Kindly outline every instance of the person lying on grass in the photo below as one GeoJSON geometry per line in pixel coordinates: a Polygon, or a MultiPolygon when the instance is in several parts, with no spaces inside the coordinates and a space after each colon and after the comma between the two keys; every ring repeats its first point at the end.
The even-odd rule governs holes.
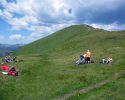
{"type": "Polygon", "coordinates": [[[18,71],[16,71],[15,67],[10,67],[7,65],[2,63],[1,67],[0,65],[0,70],[4,71],[1,73],[3,74],[7,74],[13,76],[18,76],[18,71]]]}
{"type": "Polygon", "coordinates": [[[77,66],[78,65],[81,64],[85,64],[86,61],[84,56],[82,55],[81,54],[79,60],[76,61],[77,66]]]}

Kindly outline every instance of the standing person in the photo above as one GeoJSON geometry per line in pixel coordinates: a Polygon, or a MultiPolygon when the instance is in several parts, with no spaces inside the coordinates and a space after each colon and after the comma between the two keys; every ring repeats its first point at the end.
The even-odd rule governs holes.
{"type": "Polygon", "coordinates": [[[86,63],[89,64],[90,64],[90,61],[91,53],[88,49],[86,53],[85,52],[86,59],[86,63]]]}

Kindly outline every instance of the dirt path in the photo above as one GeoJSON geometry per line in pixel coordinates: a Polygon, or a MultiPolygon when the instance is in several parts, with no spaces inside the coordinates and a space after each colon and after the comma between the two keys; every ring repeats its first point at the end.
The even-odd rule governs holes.
{"type": "Polygon", "coordinates": [[[85,87],[79,90],[76,90],[72,92],[66,94],[61,97],[57,97],[56,99],[53,100],[66,100],[71,97],[79,93],[82,94],[86,93],[92,90],[99,88],[104,85],[113,81],[114,80],[115,80],[125,75],[125,71],[121,71],[123,72],[119,72],[114,74],[110,77],[109,78],[98,83],[87,87],[85,87]]]}

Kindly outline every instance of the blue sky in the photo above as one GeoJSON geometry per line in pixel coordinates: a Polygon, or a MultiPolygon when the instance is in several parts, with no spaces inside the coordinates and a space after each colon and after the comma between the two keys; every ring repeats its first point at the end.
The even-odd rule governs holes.
{"type": "Polygon", "coordinates": [[[125,6],[125,0],[0,0],[0,43],[13,44],[17,44],[17,43],[21,44],[23,43],[24,44],[29,43],[53,33],[54,32],[68,26],[76,24],[87,24],[92,26],[96,28],[102,28],[106,30],[125,30],[125,10],[124,12],[125,6]]]}

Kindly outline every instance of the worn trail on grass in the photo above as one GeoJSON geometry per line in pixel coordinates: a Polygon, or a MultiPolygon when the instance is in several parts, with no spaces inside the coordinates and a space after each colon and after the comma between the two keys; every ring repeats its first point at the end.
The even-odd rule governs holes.
{"type": "Polygon", "coordinates": [[[114,80],[115,80],[125,75],[125,71],[121,71],[121,72],[116,73],[109,77],[109,78],[98,83],[87,87],[85,87],[79,90],[76,90],[72,92],[66,94],[61,97],[58,97],[53,100],[66,100],[71,97],[79,93],[82,94],[90,92],[90,91],[101,87],[102,86],[111,82],[114,80]]]}

